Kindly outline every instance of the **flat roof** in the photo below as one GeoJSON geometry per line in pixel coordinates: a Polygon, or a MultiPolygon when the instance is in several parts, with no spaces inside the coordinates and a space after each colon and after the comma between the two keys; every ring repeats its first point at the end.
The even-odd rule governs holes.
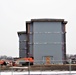
{"type": "Polygon", "coordinates": [[[61,23],[66,24],[68,22],[63,20],[65,19],[31,19],[31,21],[26,21],[26,25],[27,23],[38,22],[63,22],[61,23]]]}
{"type": "Polygon", "coordinates": [[[42,22],[52,22],[56,21],[57,22],[61,22],[65,20],[63,19],[31,19],[31,21],[42,22]]]}
{"type": "Polygon", "coordinates": [[[18,36],[20,34],[26,34],[26,31],[21,31],[17,32],[18,36]]]}

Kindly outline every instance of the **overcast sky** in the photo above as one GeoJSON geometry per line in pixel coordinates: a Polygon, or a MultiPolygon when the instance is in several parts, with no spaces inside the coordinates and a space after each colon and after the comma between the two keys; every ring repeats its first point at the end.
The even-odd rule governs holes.
{"type": "Polygon", "coordinates": [[[76,2],[75,2],[76,0],[0,0],[0,55],[5,55],[9,56],[18,57],[19,55],[19,41],[17,33],[19,31],[25,31],[25,21],[28,21],[34,18],[53,18],[64,19],[69,22],[67,23],[66,28],[66,45],[67,43],[66,48],[67,55],[68,54],[76,54],[76,2]]]}

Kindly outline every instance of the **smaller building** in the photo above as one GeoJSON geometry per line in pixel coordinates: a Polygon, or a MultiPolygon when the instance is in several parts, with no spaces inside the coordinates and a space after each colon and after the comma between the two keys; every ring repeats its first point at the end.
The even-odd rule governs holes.
{"type": "Polygon", "coordinates": [[[18,32],[19,40],[19,56],[20,58],[27,57],[27,48],[26,45],[27,47],[26,42],[27,42],[26,39],[26,32],[24,31],[20,31],[22,32],[18,32]]]}

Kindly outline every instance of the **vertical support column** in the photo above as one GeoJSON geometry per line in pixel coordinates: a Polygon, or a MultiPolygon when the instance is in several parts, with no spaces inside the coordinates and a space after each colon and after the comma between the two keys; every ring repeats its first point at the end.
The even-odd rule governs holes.
{"type": "Polygon", "coordinates": [[[62,23],[62,32],[63,32],[62,36],[63,42],[62,40],[63,44],[62,48],[63,50],[63,54],[64,58],[63,59],[65,64],[66,62],[66,33],[65,24],[67,23],[62,23]]]}
{"type": "Polygon", "coordinates": [[[64,26],[64,60],[66,60],[66,36],[65,25],[64,26]]]}
{"type": "Polygon", "coordinates": [[[27,50],[26,54],[27,52],[27,57],[29,57],[29,51],[30,53],[29,48],[29,44],[30,40],[29,40],[30,28],[30,23],[26,23],[26,29],[27,33],[26,31],[27,35],[27,50]]]}

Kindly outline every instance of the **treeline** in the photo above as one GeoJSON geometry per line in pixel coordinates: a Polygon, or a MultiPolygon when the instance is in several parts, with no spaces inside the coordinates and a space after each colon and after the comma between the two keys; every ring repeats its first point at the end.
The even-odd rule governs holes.
{"type": "Polygon", "coordinates": [[[13,57],[4,55],[2,55],[1,57],[0,55],[0,60],[3,59],[9,60],[13,60],[13,57]]]}

